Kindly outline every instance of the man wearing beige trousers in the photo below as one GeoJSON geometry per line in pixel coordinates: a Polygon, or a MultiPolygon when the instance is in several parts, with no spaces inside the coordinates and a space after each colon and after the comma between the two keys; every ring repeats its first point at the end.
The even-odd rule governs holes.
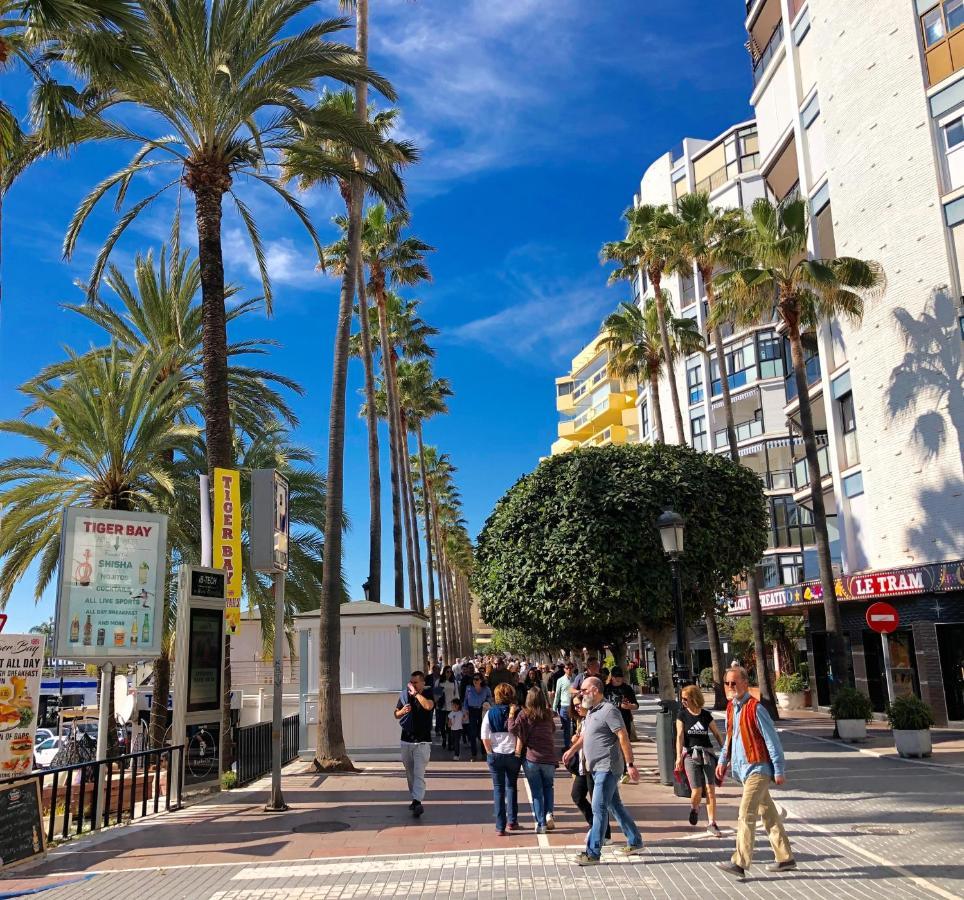
{"type": "Polygon", "coordinates": [[[727,735],[716,772],[718,783],[722,783],[728,768],[743,787],[738,820],[736,849],[730,861],[716,863],[721,870],[741,880],[752,863],[757,817],[762,817],[776,861],[767,867],[768,872],[781,872],[795,869],[796,865],[782,820],[770,795],[770,781],[782,786],[785,781],[784,752],[770,714],[749,692],[749,681],[745,668],[734,666],[725,671],[724,684],[729,702],[726,713],[727,735]]]}

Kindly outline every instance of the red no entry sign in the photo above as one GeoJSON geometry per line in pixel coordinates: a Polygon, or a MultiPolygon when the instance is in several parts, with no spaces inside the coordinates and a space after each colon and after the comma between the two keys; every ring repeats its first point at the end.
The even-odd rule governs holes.
{"type": "Polygon", "coordinates": [[[868,625],[873,631],[884,634],[894,632],[899,624],[899,615],[895,607],[886,602],[875,602],[867,609],[865,617],[868,625]]]}

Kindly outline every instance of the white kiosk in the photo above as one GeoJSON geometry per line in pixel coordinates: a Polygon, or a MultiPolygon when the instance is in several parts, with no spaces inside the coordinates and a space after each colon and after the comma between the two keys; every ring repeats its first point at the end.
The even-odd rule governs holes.
{"type": "MultiPolygon", "coordinates": [[[[397,758],[400,731],[392,713],[412,670],[424,668],[426,662],[423,658],[424,633],[428,626],[427,617],[414,611],[366,601],[341,604],[341,684],[343,729],[347,750],[351,756],[397,758]]],[[[318,614],[317,610],[296,615],[294,622],[299,638],[301,732],[300,737],[300,754],[309,759],[313,756],[316,745],[318,678],[317,638],[318,614]]]]}

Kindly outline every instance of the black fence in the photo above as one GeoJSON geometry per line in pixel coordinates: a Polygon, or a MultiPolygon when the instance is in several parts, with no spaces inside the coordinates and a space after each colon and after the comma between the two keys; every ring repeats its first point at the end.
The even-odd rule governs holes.
{"type": "Polygon", "coordinates": [[[103,760],[86,762],[33,772],[40,784],[48,843],[99,828],[131,821],[149,815],[181,808],[183,753],[185,749],[181,745],[152,749],[103,760]],[[102,817],[97,821],[96,810],[97,796],[103,782],[102,817]]]}
{"type": "MultiPolygon", "coordinates": [[[[238,786],[247,784],[271,771],[272,761],[272,750],[271,746],[272,722],[262,722],[258,724],[235,728],[236,759],[238,786]]],[[[281,740],[282,764],[283,766],[297,757],[299,750],[300,717],[296,714],[283,719],[281,740]]]]}

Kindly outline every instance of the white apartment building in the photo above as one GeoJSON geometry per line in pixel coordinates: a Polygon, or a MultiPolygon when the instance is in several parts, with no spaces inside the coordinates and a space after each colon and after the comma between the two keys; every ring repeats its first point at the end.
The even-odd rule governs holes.
{"type": "MultiPolygon", "coordinates": [[[[897,607],[902,622],[889,644],[898,692],[916,693],[930,704],[939,722],[964,719],[964,379],[962,372],[964,248],[964,0],[748,0],[745,10],[753,79],[756,143],[744,123],[712,142],[684,140],[682,150],[656,160],[643,176],[636,202],[671,204],[681,191],[704,186],[719,205],[745,205],[764,192],[776,202],[798,191],[811,207],[811,253],[816,257],[851,255],[880,262],[887,276],[886,292],[868,305],[859,328],[844,321],[822,322],[808,368],[816,427],[820,435],[824,493],[839,572],[837,591],[853,661],[853,679],[881,709],[886,699],[881,642],[863,620],[869,602],[883,598],[897,607]]],[[[808,485],[792,427],[798,408],[792,381],[784,381],[785,367],[764,368],[764,362],[779,358],[770,345],[772,329],[761,327],[726,339],[742,460],[760,473],[771,499],[772,530],[782,527],[776,516],[792,508],[799,549],[773,545],[761,573],[763,605],[772,612],[806,614],[815,703],[826,701],[826,640],[815,560],[807,544],[808,485]]],[[[681,401],[689,406],[689,442],[719,450],[715,433],[724,427],[707,361],[692,358],[675,366],[681,401]]],[[[675,305],[704,322],[701,286],[667,280],[675,305]]],[[[649,434],[645,392],[639,397],[641,436],[649,434]]],[[[664,400],[667,441],[676,433],[664,400]]],[[[745,599],[737,599],[733,612],[746,611],[745,599]]]]}

